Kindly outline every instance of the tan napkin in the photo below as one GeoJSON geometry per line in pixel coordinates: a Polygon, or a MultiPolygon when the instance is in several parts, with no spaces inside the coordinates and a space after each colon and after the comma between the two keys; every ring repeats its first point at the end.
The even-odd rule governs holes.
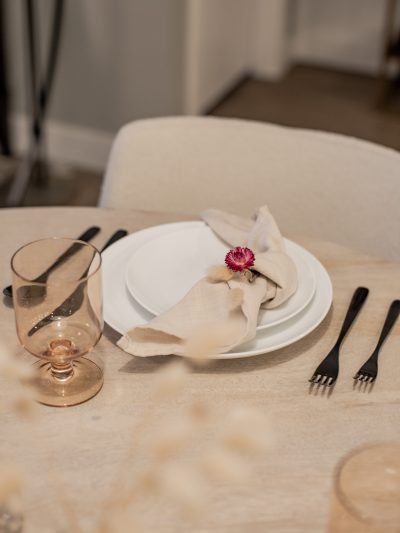
{"type": "MultiPolygon", "coordinates": [[[[203,219],[217,235],[227,243],[227,249],[238,246],[248,246],[255,254],[255,262],[252,269],[260,274],[252,283],[242,275],[238,274],[228,281],[212,281],[206,277],[197,282],[183,299],[166,312],[152,319],[148,324],[133,328],[117,342],[120,347],[131,354],[141,357],[172,354],[184,355],[189,340],[203,331],[206,336],[207,331],[219,331],[218,345],[213,347],[214,353],[224,353],[255,336],[258,315],[260,307],[267,309],[277,307],[285,301],[297,290],[297,271],[292,259],[286,254],[284,242],[277,225],[267,207],[263,206],[258,211],[253,220],[240,217],[213,209],[206,210],[202,215],[203,219]]],[[[224,264],[224,256],[220,263],[224,264]]]]}

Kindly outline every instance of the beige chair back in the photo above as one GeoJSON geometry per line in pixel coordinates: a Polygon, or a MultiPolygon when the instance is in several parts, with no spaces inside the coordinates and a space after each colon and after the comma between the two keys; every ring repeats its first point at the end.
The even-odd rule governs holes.
{"type": "Polygon", "coordinates": [[[400,153],[368,142],[339,135],[315,131],[289,128],[243,120],[202,117],[173,117],[137,121],[124,126],[118,134],[112,148],[100,201],[100,206],[199,214],[205,207],[218,207],[240,214],[250,215],[260,204],[268,204],[284,233],[290,235],[303,234],[357,247],[378,255],[400,259],[400,153]]]}

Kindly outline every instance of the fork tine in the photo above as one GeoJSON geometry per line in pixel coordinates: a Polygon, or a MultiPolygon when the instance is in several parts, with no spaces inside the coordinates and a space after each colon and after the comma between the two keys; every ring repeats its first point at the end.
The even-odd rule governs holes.
{"type": "Polygon", "coordinates": [[[354,375],[353,379],[356,380],[358,380],[361,375],[360,372],[357,372],[356,375],[354,375]]]}
{"type": "Polygon", "coordinates": [[[373,383],[375,381],[376,377],[377,376],[371,376],[369,382],[369,383],[373,383]]]}
{"type": "Polygon", "coordinates": [[[330,377],[329,377],[326,383],[326,384],[329,388],[335,381],[335,380],[332,376],[330,377]]]}
{"type": "Polygon", "coordinates": [[[323,376],[323,377],[320,383],[322,385],[326,385],[328,380],[329,380],[329,376],[327,375],[323,376]]]}
{"type": "Polygon", "coordinates": [[[318,377],[320,375],[315,373],[310,379],[309,382],[314,383],[316,383],[316,380],[318,377]]]}

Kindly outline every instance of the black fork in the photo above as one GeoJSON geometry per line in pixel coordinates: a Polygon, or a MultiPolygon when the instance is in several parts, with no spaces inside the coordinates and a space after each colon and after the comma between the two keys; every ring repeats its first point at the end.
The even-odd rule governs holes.
{"type": "Polygon", "coordinates": [[[371,383],[375,381],[378,373],[378,357],[383,344],[393,327],[400,313],[400,300],[394,300],[389,309],[378,342],[370,358],[363,364],[354,377],[354,380],[371,383]]]}
{"type": "Polygon", "coordinates": [[[343,340],[360,311],[369,293],[368,289],[364,287],[358,287],[354,293],[351,301],[338,338],[335,344],[329,353],[317,368],[309,381],[311,382],[330,387],[334,384],[338,376],[339,370],[339,350],[343,340]]]}

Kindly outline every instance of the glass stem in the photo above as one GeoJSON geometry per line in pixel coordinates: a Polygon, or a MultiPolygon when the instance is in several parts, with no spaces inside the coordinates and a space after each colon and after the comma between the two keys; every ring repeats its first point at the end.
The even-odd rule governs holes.
{"type": "Polygon", "coordinates": [[[51,373],[54,378],[61,381],[65,381],[69,379],[73,376],[74,371],[73,364],[70,362],[60,363],[56,363],[52,362],[51,365],[51,373]]]}

